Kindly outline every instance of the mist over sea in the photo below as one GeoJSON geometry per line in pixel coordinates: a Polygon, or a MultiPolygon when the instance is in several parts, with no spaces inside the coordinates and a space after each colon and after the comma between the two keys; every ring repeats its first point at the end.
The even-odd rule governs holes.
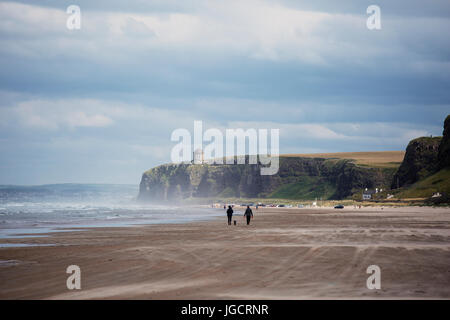
{"type": "Polygon", "coordinates": [[[31,186],[0,186],[0,238],[22,238],[24,234],[29,236],[49,232],[57,232],[86,227],[115,227],[145,224],[178,223],[209,219],[224,213],[217,209],[178,206],[143,204],[137,202],[138,186],[134,185],[75,184],[57,184],[53,185],[31,186]]]}

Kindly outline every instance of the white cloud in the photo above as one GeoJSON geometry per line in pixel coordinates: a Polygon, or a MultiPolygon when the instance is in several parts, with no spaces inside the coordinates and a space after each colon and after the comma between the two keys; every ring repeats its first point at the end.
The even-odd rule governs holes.
{"type": "MultiPolygon", "coordinates": [[[[13,44],[10,37],[1,39],[2,50],[24,56],[30,55],[44,57],[54,56],[79,57],[105,63],[127,62],[131,55],[169,49],[203,54],[234,55],[267,60],[295,60],[314,65],[331,65],[335,62],[370,65],[375,57],[411,57],[417,59],[430,54],[412,41],[416,33],[425,41],[432,41],[435,46],[446,42],[444,33],[436,35],[436,30],[449,28],[448,19],[406,17],[387,17],[384,22],[385,27],[378,33],[370,33],[365,26],[366,14],[341,14],[301,10],[264,0],[252,0],[246,1],[231,0],[227,1],[202,1],[197,3],[196,10],[188,13],[150,13],[95,11],[82,10],[82,29],[78,31],[66,30],[65,23],[68,16],[64,10],[8,2],[0,3],[0,34],[14,36],[13,44]],[[432,23],[433,28],[422,27],[432,23]]],[[[409,62],[407,58],[397,62],[409,62]]]]}
{"type": "Polygon", "coordinates": [[[89,99],[31,99],[21,101],[0,107],[1,120],[0,125],[4,127],[18,124],[25,127],[47,130],[54,130],[73,129],[85,127],[110,127],[114,126],[131,132],[144,131],[151,135],[173,130],[180,127],[191,127],[195,118],[188,110],[173,110],[163,107],[154,107],[137,104],[129,104],[111,100],[89,99]]]}
{"type": "Polygon", "coordinates": [[[85,112],[79,111],[69,113],[67,121],[69,127],[103,127],[111,125],[113,122],[113,120],[104,115],[100,114],[87,115],[85,112]]]}
{"type": "MultiPolygon", "coordinates": [[[[410,140],[418,137],[430,135],[430,131],[419,129],[413,124],[398,122],[376,122],[362,123],[354,122],[350,123],[346,122],[320,123],[279,123],[267,121],[268,122],[228,122],[230,128],[280,129],[280,147],[283,148],[283,145],[297,145],[299,149],[305,144],[313,143],[320,145],[334,144],[338,143],[353,144],[357,148],[362,148],[371,147],[380,150],[394,146],[406,146],[410,140]]],[[[441,128],[430,128],[438,132],[441,128]]]]}
{"type": "Polygon", "coordinates": [[[242,128],[249,129],[247,128],[262,129],[280,129],[280,146],[283,139],[290,140],[298,140],[299,142],[305,139],[332,140],[339,140],[348,139],[348,136],[336,132],[332,130],[325,124],[297,123],[279,123],[267,121],[268,122],[247,122],[233,121],[228,123],[229,128],[242,128]]]}
{"type": "Polygon", "coordinates": [[[155,32],[148,27],[144,22],[137,20],[129,16],[126,20],[125,24],[121,27],[121,29],[124,35],[127,35],[133,37],[151,37],[155,36],[155,32]]]}
{"type": "Polygon", "coordinates": [[[106,105],[99,105],[97,101],[93,100],[30,100],[17,103],[14,107],[7,108],[11,120],[16,120],[24,126],[52,130],[63,128],[92,127],[104,127],[112,125],[114,122],[110,116],[118,110],[113,108],[109,109],[106,105]]]}
{"type": "MultiPolygon", "coordinates": [[[[194,120],[203,120],[204,129],[217,128],[225,132],[225,129],[249,128],[260,129],[280,129],[280,146],[313,141],[317,143],[327,143],[338,142],[353,143],[357,146],[370,145],[382,147],[386,145],[406,145],[411,139],[440,132],[442,128],[428,125],[426,129],[417,128],[417,124],[402,122],[347,122],[338,120],[331,122],[317,122],[301,121],[304,111],[289,103],[260,102],[252,100],[201,100],[192,106],[188,104],[182,109],[171,109],[169,105],[151,106],[96,99],[28,99],[0,108],[1,121],[0,125],[5,128],[18,125],[29,128],[45,130],[74,130],[88,127],[109,128],[121,134],[124,139],[132,139],[132,150],[142,155],[158,155],[158,158],[163,158],[170,145],[170,133],[177,128],[185,128],[192,132],[194,120]],[[291,118],[284,117],[283,122],[270,120],[278,109],[291,114],[291,118]],[[233,118],[229,115],[223,117],[213,110],[227,110],[237,115],[233,118]],[[260,114],[265,115],[257,120],[248,120],[250,114],[260,114]],[[249,106],[241,121],[239,109],[243,109],[249,106]],[[196,107],[207,111],[202,114],[198,113],[196,107]],[[210,105],[211,113],[207,110],[210,105]]],[[[113,139],[113,132],[109,131],[108,136],[113,139]]]]}

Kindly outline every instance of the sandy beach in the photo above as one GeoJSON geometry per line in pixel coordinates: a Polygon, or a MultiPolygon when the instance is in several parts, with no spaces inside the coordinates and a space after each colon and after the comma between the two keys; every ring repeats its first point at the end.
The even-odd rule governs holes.
{"type": "Polygon", "coordinates": [[[3,243],[51,244],[51,246],[0,248],[0,299],[339,299],[343,298],[358,299],[389,298],[404,299],[431,298],[450,299],[450,209],[421,207],[383,208],[370,208],[337,210],[330,208],[304,209],[262,208],[254,211],[255,217],[250,226],[246,226],[242,216],[234,216],[238,226],[228,226],[225,217],[213,221],[178,224],[153,225],[121,228],[100,228],[52,234],[48,237],[2,240],[3,243]],[[66,286],[66,267],[77,264],[81,269],[81,290],[68,290],[66,286]],[[369,265],[378,265],[381,270],[381,290],[369,290],[366,286],[367,275],[366,270],[369,265]]]}

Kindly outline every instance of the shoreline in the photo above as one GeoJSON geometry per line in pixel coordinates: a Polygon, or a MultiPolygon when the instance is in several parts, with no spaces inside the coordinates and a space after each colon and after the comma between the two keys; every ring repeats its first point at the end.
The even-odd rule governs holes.
{"type": "MultiPolygon", "coordinates": [[[[26,243],[47,244],[52,241],[56,246],[0,248],[0,299],[305,299],[365,299],[382,298],[419,299],[423,298],[450,299],[450,211],[446,208],[410,207],[380,209],[380,207],[359,209],[295,208],[260,208],[254,211],[255,217],[250,226],[244,225],[242,216],[235,216],[238,226],[227,226],[225,218],[216,217],[209,221],[145,225],[129,227],[91,228],[75,231],[51,233],[48,237],[25,238],[26,243]],[[379,264],[382,271],[382,289],[374,291],[366,289],[366,267],[372,264],[379,264]],[[69,291],[66,287],[66,267],[74,264],[80,266],[82,274],[82,290],[69,291]]],[[[12,243],[22,239],[4,239],[12,243]]]]}

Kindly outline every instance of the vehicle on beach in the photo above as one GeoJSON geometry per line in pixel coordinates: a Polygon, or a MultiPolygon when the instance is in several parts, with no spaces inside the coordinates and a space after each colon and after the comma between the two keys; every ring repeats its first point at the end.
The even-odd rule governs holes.
{"type": "Polygon", "coordinates": [[[342,209],[345,207],[341,204],[339,204],[335,206],[334,205],[334,209],[342,209]]]}
{"type": "Polygon", "coordinates": [[[247,204],[244,203],[239,206],[245,207],[250,206],[250,207],[255,206],[254,203],[245,203],[247,204]]]}
{"type": "Polygon", "coordinates": [[[280,208],[282,207],[285,207],[285,205],[283,204],[281,204],[279,205],[276,206],[280,208]]]}

